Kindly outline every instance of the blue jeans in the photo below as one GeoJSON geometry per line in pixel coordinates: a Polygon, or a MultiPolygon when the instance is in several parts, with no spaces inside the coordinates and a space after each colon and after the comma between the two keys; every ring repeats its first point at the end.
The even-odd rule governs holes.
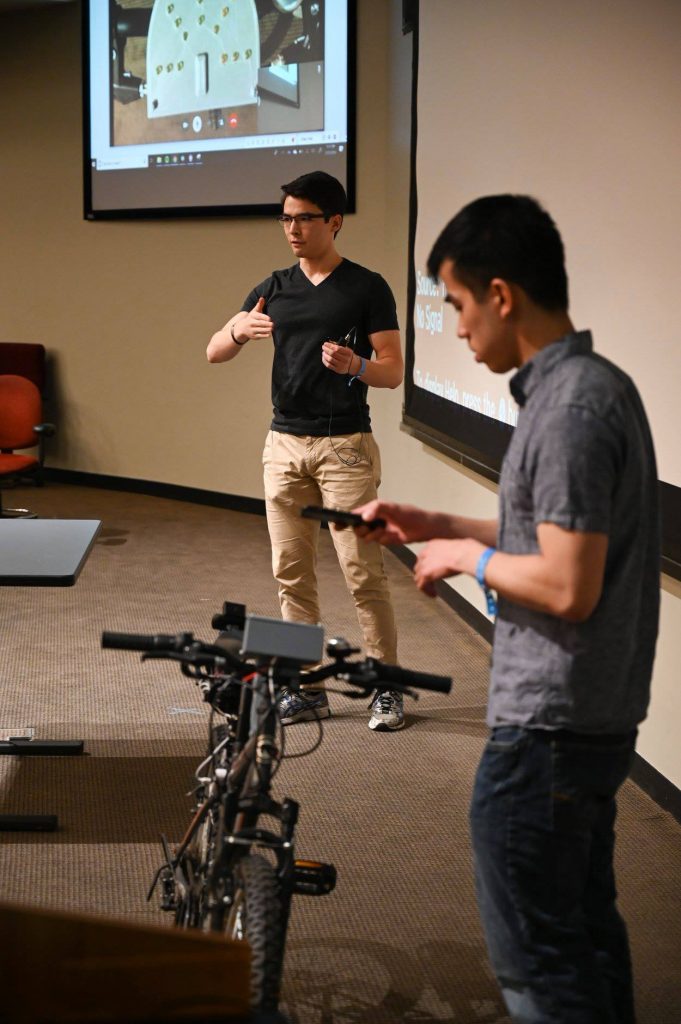
{"type": "Polygon", "coordinates": [[[626,927],[617,909],[613,861],[617,791],[630,770],[637,733],[619,737],[593,736],[505,726],[493,730],[478,768],[470,813],[478,900],[491,962],[511,1016],[517,1024],[634,1024],[632,974],[626,927]]]}

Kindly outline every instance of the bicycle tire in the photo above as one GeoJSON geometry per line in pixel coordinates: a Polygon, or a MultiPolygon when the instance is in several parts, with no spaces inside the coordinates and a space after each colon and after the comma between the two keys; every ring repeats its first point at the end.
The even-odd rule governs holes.
{"type": "MultiPolygon", "coordinates": [[[[190,882],[186,891],[180,898],[177,882],[175,887],[176,897],[175,926],[181,928],[198,929],[208,931],[215,929],[212,919],[213,912],[209,906],[209,896],[207,882],[214,856],[216,839],[219,828],[217,811],[214,806],[208,810],[200,824],[196,828],[180,863],[183,873],[190,882]]],[[[232,731],[228,725],[222,723],[210,729],[210,752],[224,740],[232,737],[232,731]]],[[[226,746],[220,753],[218,763],[224,767],[229,761],[229,750],[226,746]]],[[[197,800],[200,805],[206,797],[206,791],[202,786],[197,792],[197,800]]]]}
{"type": "Polygon", "coordinates": [[[278,1006],[282,975],[287,915],[283,911],[280,885],[273,867],[262,855],[250,854],[241,858],[232,868],[233,902],[223,921],[223,932],[229,939],[247,939],[251,949],[251,1003],[253,1010],[264,1012],[275,1012],[278,1006]]]}
{"type": "MultiPolygon", "coordinates": [[[[205,905],[207,892],[205,879],[208,866],[211,862],[216,828],[213,812],[209,811],[195,832],[181,860],[179,865],[188,882],[188,888],[182,897],[177,899],[177,905],[175,913],[175,926],[181,928],[199,929],[206,930],[206,923],[209,917],[205,905]]],[[[179,886],[176,882],[175,890],[178,895],[179,886]]]]}
{"type": "Polygon", "coordinates": [[[181,885],[176,880],[174,885],[175,897],[175,912],[174,923],[177,928],[198,929],[206,932],[217,930],[213,919],[215,911],[210,896],[208,878],[211,872],[217,835],[220,827],[215,809],[209,809],[204,819],[196,829],[178,865],[187,882],[187,887],[181,896],[181,885]]]}

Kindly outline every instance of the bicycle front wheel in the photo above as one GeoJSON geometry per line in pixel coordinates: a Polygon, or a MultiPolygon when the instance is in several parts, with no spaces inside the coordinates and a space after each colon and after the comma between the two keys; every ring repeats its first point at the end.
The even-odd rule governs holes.
{"type": "Polygon", "coordinates": [[[283,961],[287,916],[284,912],[280,885],[273,867],[265,858],[257,854],[250,854],[242,858],[234,865],[232,873],[233,887],[233,901],[223,920],[223,930],[227,937],[234,939],[246,939],[251,947],[251,1001],[253,1009],[264,1011],[274,1011],[278,1007],[283,961]]]}

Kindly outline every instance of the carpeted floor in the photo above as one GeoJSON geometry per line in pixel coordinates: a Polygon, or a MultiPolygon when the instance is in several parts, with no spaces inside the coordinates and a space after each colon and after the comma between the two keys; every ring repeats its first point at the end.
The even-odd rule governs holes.
{"type": "MultiPolygon", "coordinates": [[[[204,751],[207,714],[192,683],[166,664],[140,664],[135,654],[100,650],[100,631],[173,632],[186,629],[210,640],[210,618],[226,599],[241,601],[257,614],[278,616],[265,521],[260,517],[150,497],[54,484],[10,493],[5,504],[28,504],[43,516],[102,519],[103,529],[76,585],[70,588],[0,588],[3,656],[0,666],[3,730],[32,726],[38,737],[85,739],[87,755],[79,758],[0,758],[3,813],[58,813],[60,830],[51,834],[5,833],[0,836],[3,899],[149,921],[165,921],[156,904],[145,902],[147,887],[160,861],[159,833],[178,839],[187,820],[192,773],[204,751]]],[[[335,893],[323,898],[299,897],[294,907],[287,956],[284,1002],[294,1024],[501,1024],[508,1021],[488,966],[475,905],[467,826],[467,808],[475,768],[485,737],[484,715],[489,651],[486,643],[441,602],[418,595],[407,569],[390,554],[387,559],[400,633],[400,658],[404,665],[454,676],[451,697],[426,696],[408,707],[408,726],[398,734],[371,734],[364,705],[335,695],[322,746],[309,757],[285,761],[277,779],[276,795],[291,795],[301,802],[298,853],[335,863],[340,877],[335,893]]],[[[629,924],[635,965],[640,1024],[677,1024],[681,1019],[681,826],[630,782],[620,799],[618,866],[622,908],[629,924]]],[[[345,591],[328,535],[323,534],[320,555],[321,592],[327,633],[360,641],[352,604],[345,591]]],[[[288,752],[302,752],[315,741],[316,724],[287,729],[288,752]]]]}

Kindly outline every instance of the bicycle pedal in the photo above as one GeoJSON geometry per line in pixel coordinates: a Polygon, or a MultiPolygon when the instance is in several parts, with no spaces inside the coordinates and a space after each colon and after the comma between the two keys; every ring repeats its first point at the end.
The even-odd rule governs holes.
{"type": "Polygon", "coordinates": [[[177,901],[173,874],[167,867],[160,874],[161,889],[160,910],[166,912],[175,912],[177,909],[177,901]]]}
{"type": "Polygon", "coordinates": [[[315,861],[305,860],[295,860],[294,865],[293,891],[297,894],[316,895],[328,894],[335,888],[337,873],[333,865],[315,861]]]}

